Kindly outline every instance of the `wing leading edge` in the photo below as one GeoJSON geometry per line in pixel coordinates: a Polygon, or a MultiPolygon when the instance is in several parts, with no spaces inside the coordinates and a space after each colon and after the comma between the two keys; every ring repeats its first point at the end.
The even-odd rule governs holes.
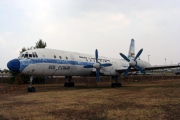
{"type": "Polygon", "coordinates": [[[153,70],[162,69],[171,68],[175,68],[180,67],[179,63],[178,65],[172,65],[160,66],[156,66],[146,67],[145,70],[153,70]]]}
{"type": "MultiPolygon", "coordinates": [[[[180,67],[180,64],[176,65],[172,65],[160,66],[153,66],[144,68],[145,71],[150,70],[155,70],[162,69],[171,68],[175,68],[180,67]]],[[[118,73],[122,73],[127,69],[115,69],[115,71],[120,72],[118,73]]],[[[130,72],[134,71],[138,71],[138,70],[133,68],[133,69],[130,70],[130,72]]]]}

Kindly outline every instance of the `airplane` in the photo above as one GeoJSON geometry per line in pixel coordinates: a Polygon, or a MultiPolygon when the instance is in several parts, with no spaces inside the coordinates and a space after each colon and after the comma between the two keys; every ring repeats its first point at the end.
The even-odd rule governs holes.
{"type": "Polygon", "coordinates": [[[110,85],[112,86],[110,87],[121,87],[122,85],[118,80],[120,75],[124,76],[124,77],[131,71],[139,71],[144,74],[146,70],[160,69],[167,68],[171,68],[180,67],[180,65],[168,66],[153,66],[148,63],[149,62],[144,61],[139,58],[143,50],[142,48],[135,56],[135,43],[134,39],[131,39],[130,47],[129,48],[128,57],[127,57],[122,53],[120,53],[121,57],[125,59],[116,59],[107,57],[99,56],[98,57],[98,52],[97,48],[95,51],[95,55],[92,55],[80,53],[65,51],[45,48],[28,50],[20,54],[20,56],[16,59],[11,60],[7,63],[7,67],[12,71],[20,74],[29,75],[30,77],[30,84],[28,88],[28,92],[35,92],[35,87],[32,86],[32,83],[34,76],[44,75],[45,76],[65,76],[66,83],[65,81],[64,86],[65,87],[74,87],[74,82],[72,82],[72,77],[75,76],[96,76],[96,81],[99,82],[100,80],[100,75],[109,76],[110,76],[116,81],[110,85]]]}

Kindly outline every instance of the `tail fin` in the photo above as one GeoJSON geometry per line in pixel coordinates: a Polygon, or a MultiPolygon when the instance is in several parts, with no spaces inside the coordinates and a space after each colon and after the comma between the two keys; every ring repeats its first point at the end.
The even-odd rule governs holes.
{"type": "Polygon", "coordinates": [[[131,39],[130,48],[129,49],[128,58],[135,58],[135,43],[134,39],[131,39]]]}

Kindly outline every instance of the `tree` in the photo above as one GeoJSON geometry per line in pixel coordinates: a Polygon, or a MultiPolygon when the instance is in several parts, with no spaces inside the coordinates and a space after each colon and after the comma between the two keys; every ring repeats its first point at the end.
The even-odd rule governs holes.
{"type": "Polygon", "coordinates": [[[27,50],[24,46],[20,52],[21,53],[27,50]]]}
{"type": "Polygon", "coordinates": [[[44,42],[40,39],[36,44],[35,48],[45,48],[46,46],[46,42],[44,42]]]}
{"type": "Polygon", "coordinates": [[[39,48],[45,48],[47,46],[46,43],[47,42],[43,42],[41,39],[37,42],[36,43],[35,47],[31,46],[32,47],[28,48],[23,47],[20,52],[21,53],[28,50],[39,48]]]}

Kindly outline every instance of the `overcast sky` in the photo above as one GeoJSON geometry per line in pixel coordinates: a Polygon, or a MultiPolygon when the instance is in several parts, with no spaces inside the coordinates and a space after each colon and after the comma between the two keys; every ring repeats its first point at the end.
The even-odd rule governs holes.
{"type": "Polygon", "coordinates": [[[47,48],[51,48],[56,49],[77,52],[90,54],[94,54],[96,48],[98,49],[99,55],[108,57],[121,59],[122,57],[118,54],[121,52],[127,56],[131,39],[134,38],[135,42],[135,50],[136,54],[142,47],[144,51],[139,58],[148,61],[148,55],[150,55],[149,59],[152,65],[164,65],[166,60],[166,64],[177,64],[180,60],[180,0],[104,0],[0,0],[0,68],[2,69],[7,68],[7,62],[10,60],[18,57],[21,48],[34,46],[37,41],[41,39],[47,43],[47,48]]]}

